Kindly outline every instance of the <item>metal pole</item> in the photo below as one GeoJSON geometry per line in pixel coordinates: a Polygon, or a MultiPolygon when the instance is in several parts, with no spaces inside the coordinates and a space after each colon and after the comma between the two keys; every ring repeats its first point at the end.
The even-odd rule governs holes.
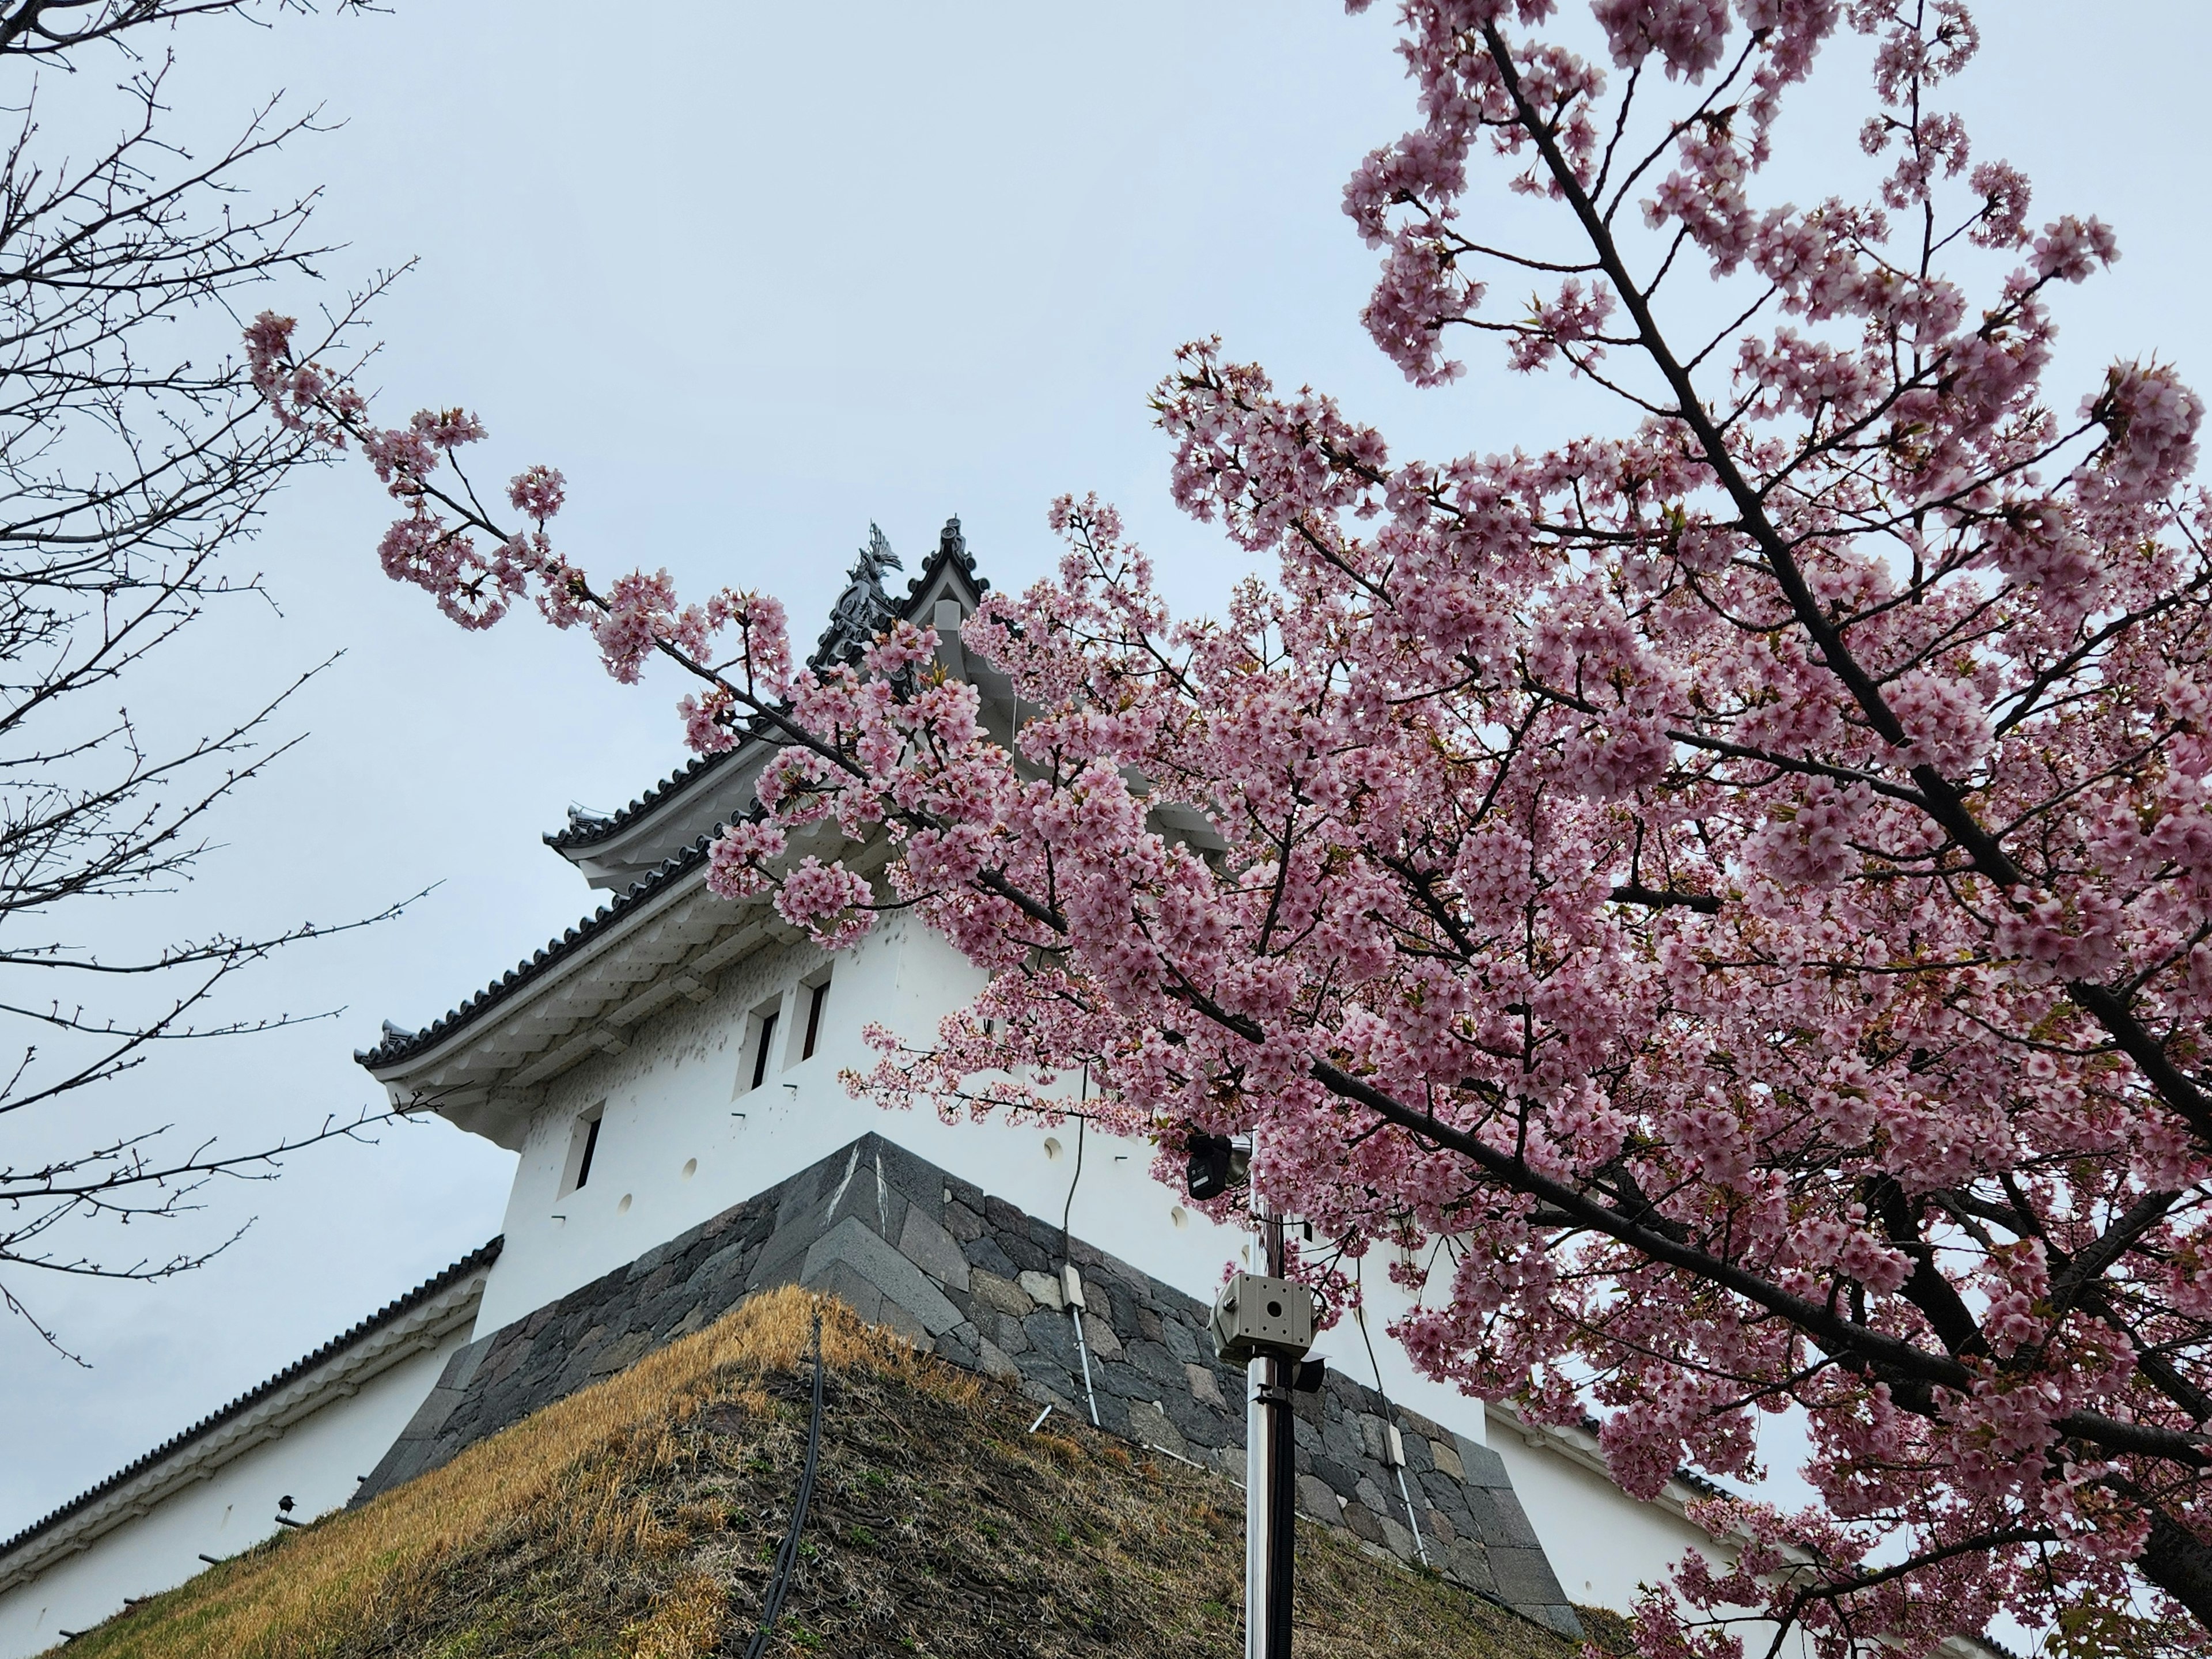
{"type": "MultiPolygon", "coordinates": [[[[1295,1530],[1293,1418],[1289,1407],[1292,1361],[1261,1356],[1248,1364],[1246,1628],[1246,1659],[1291,1659],[1295,1530]]],[[[1285,1264],[1282,1221],[1255,1200],[1267,1273],[1280,1277],[1285,1264]]]]}

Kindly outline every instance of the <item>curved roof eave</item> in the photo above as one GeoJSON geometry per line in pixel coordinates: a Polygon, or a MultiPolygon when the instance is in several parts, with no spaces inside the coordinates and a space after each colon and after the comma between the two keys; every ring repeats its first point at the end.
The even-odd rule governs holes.
{"type": "Polygon", "coordinates": [[[557,972],[591,946],[705,866],[714,836],[703,836],[632,886],[441,1018],[418,1030],[405,1031],[387,1024],[385,1040],[372,1048],[355,1052],[355,1061],[378,1076],[428,1054],[483,1016],[557,972]]]}

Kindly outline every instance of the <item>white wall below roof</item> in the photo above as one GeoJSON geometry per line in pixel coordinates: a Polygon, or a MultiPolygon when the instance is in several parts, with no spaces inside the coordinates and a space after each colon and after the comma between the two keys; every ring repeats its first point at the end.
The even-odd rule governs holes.
{"type": "Polygon", "coordinates": [[[1489,1443],[1504,1462],[1520,1501],[1570,1600],[1630,1613],[1644,1584],[1665,1584],[1673,1566],[1692,1547],[1711,1548],[1707,1535],[1668,1508],[1633,1499],[1602,1474],[1540,1443],[1531,1445],[1511,1422],[1495,1421],[1489,1443]]]}
{"type": "Polygon", "coordinates": [[[434,1351],[419,1351],[377,1374],[350,1396],[341,1396],[218,1468],[206,1480],[172,1494],[26,1583],[0,1594],[0,1659],[24,1659],[61,1641],[60,1630],[82,1631],[121,1611],[123,1600],[171,1589],[205,1570],[199,1555],[233,1556],[276,1531],[277,1499],[288,1494],[295,1498],[295,1517],[307,1521],[343,1505],[425,1398],[453,1350],[468,1337],[465,1323],[447,1334],[434,1351]]]}
{"type": "MultiPolygon", "coordinates": [[[[524,1139],[504,1227],[505,1249],[487,1284],[475,1331],[488,1334],[873,1132],[1034,1215],[1057,1221],[1065,1209],[1073,1234],[1199,1298],[1210,1300],[1226,1264],[1242,1256],[1250,1236],[1212,1223],[1150,1176],[1152,1147],[1064,1125],[1052,1129],[1013,1127],[1001,1121],[946,1125],[930,1114],[890,1111],[847,1095],[838,1072],[873,1066],[861,1028],[876,1021],[917,1043],[931,1040],[939,1018],[968,1004],[985,976],[921,923],[893,918],[859,946],[832,957],[808,945],[767,948],[727,968],[708,1001],[678,1006],[637,1030],[625,1053],[597,1056],[553,1082],[524,1139]],[[589,1182],[565,1197],[559,1191],[578,1117],[605,1103],[589,1182]],[[750,1091],[749,1021],[766,1004],[780,1007],[776,1054],[762,1088],[750,1091]],[[833,974],[816,1055],[796,1063],[806,1012],[799,985],[827,965],[833,974]],[[1069,1202],[1079,1138],[1083,1168],[1069,1202]]],[[[1369,1286],[1382,1385],[1389,1395],[1479,1441],[1484,1433],[1480,1403],[1414,1374],[1401,1348],[1381,1334],[1401,1295],[1373,1273],[1369,1286]]],[[[1360,1382],[1376,1381],[1355,1327],[1326,1332],[1316,1351],[1360,1382]]]]}

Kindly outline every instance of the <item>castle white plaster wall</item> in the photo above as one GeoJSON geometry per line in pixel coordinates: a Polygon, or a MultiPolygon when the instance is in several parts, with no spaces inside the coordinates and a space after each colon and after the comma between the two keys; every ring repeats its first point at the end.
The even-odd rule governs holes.
{"type": "Polygon", "coordinates": [[[1504,1462],[1521,1504],[1571,1601],[1631,1613],[1643,1584],[1665,1583],[1671,1566],[1691,1547],[1709,1547],[1706,1535],[1672,1511],[1632,1498],[1604,1476],[1539,1444],[1532,1446],[1510,1425],[1500,1424],[1489,1440],[1504,1462]]]}
{"type": "Polygon", "coordinates": [[[60,1630],[85,1630],[121,1610],[124,1600],[171,1589],[205,1570],[200,1553],[222,1558],[238,1553],[276,1531],[277,1499],[288,1494],[295,1499],[295,1518],[308,1520],[343,1505],[428,1394],[452,1350],[468,1337],[465,1325],[451,1333],[434,1351],[418,1352],[380,1373],[351,1395],[341,1397],[217,1469],[210,1478],[167,1497],[145,1515],[120,1524],[76,1554],[0,1595],[0,1659],[23,1659],[61,1642],[60,1630]]]}
{"type": "MultiPolygon", "coordinates": [[[[1633,1499],[1603,1475],[1538,1442],[1533,1444],[1510,1423],[1500,1422],[1490,1442],[1504,1461],[1522,1506],[1571,1601],[1632,1613],[1644,1585],[1666,1585],[1674,1565],[1692,1547],[1719,1564],[1729,1558],[1705,1533],[1668,1508],[1633,1499]]],[[[1765,1655],[1771,1648],[1775,1627],[1763,1621],[1738,1627],[1747,1653],[1765,1655]]],[[[1783,1643],[1782,1659],[1808,1659],[1810,1645],[1799,1632],[1783,1643]]]]}
{"type": "MultiPolygon", "coordinates": [[[[1069,1202],[1079,1133],[1074,1121],[1050,1129],[939,1121],[933,1114],[892,1111],[848,1097],[837,1073],[874,1065],[861,1028],[879,1022],[912,1042],[929,1042],[939,1018],[971,1001],[985,975],[920,923],[894,917],[856,948],[832,956],[809,945],[764,949],[725,969],[710,1001],[678,1005],[637,1030],[624,1054],[599,1055],[556,1080],[525,1138],[505,1224],[505,1249],[488,1282],[475,1331],[488,1334],[873,1131],[1034,1215],[1056,1219],[1066,1208],[1073,1234],[1197,1297],[1210,1300],[1226,1264],[1245,1255],[1250,1236],[1212,1223],[1150,1176],[1152,1147],[1084,1131],[1082,1173],[1069,1202]],[[558,1192],[578,1117],[604,1102],[601,1130],[587,1186],[564,1196],[558,1192]],[[762,1088],[751,1091],[748,1024],[756,1009],[778,1006],[778,1049],[762,1088]],[[833,975],[816,1056],[796,1062],[806,1010],[799,986],[827,967],[833,975]]],[[[1401,1349],[1381,1333],[1403,1299],[1377,1273],[1367,1285],[1382,1387],[1393,1398],[1480,1441],[1485,1433],[1480,1403],[1414,1374],[1401,1349]]],[[[1325,1333],[1316,1352],[1364,1382],[1377,1381],[1355,1328],[1325,1333]]]]}

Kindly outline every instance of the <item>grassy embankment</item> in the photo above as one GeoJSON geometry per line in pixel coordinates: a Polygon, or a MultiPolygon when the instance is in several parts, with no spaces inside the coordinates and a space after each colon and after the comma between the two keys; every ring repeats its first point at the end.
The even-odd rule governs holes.
{"type": "MultiPolygon", "coordinates": [[[[275,1539],[69,1644],[69,1659],[693,1659],[744,1651],[789,1512],[805,1439],[810,1297],[790,1290],[760,1298],[607,1382],[554,1405],[361,1510],[275,1539]]],[[[1026,1432],[1033,1410],[1010,1389],[923,1357],[830,1303],[823,1325],[829,1390],[822,1462],[797,1574],[771,1651],[780,1655],[1223,1656],[1239,1650],[1240,1495],[1230,1483],[1091,1433],[1026,1432]]],[[[1445,1584],[1309,1527],[1302,1530],[1298,1654],[1304,1659],[1572,1659],[1576,1645],[1445,1584]]]]}

